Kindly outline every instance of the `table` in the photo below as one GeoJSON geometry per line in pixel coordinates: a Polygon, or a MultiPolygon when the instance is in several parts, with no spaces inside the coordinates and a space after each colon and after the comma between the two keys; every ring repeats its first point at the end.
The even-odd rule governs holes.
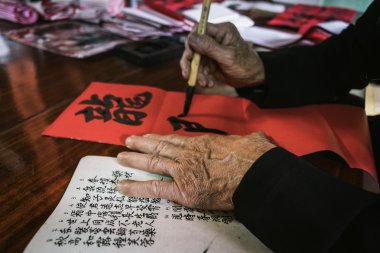
{"type": "MultiPolygon", "coordinates": [[[[41,132],[52,123],[55,118],[93,81],[116,83],[125,83],[155,86],[168,90],[180,91],[184,90],[185,82],[181,77],[178,59],[150,67],[142,68],[128,63],[114,52],[109,52],[82,60],[69,58],[57,55],[14,42],[2,37],[9,48],[9,54],[0,57],[0,113],[1,117],[0,126],[0,253],[22,252],[33,236],[52,212],[60,200],[81,157],[88,155],[116,156],[125,147],[89,142],[54,138],[41,136],[41,132]]],[[[305,157],[310,161],[336,176],[359,186],[363,186],[363,177],[360,171],[348,169],[345,165],[334,157],[328,155],[318,154],[305,157]]],[[[5,22],[0,22],[0,31],[4,31],[17,26],[5,22]]]]}

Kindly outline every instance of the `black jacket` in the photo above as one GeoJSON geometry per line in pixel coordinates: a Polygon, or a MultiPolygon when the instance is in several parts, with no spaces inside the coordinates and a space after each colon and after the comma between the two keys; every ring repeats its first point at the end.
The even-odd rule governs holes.
{"type": "MultiPolygon", "coordinates": [[[[275,252],[380,252],[380,196],[364,191],[329,175],[306,161],[281,148],[275,148],[265,154],[254,163],[241,182],[233,197],[236,217],[253,233],[275,252]]],[[[354,88],[363,88],[370,82],[380,82],[380,0],[375,0],[361,18],[353,25],[341,33],[316,46],[285,49],[260,54],[265,66],[266,76],[266,85],[263,98],[260,104],[265,107],[273,107],[296,106],[317,103],[329,103],[334,102],[354,88]]],[[[378,173],[380,166],[380,128],[379,119],[370,119],[371,134],[378,173]]],[[[239,94],[249,98],[254,98],[257,91],[248,88],[239,90],[239,94]]]]}

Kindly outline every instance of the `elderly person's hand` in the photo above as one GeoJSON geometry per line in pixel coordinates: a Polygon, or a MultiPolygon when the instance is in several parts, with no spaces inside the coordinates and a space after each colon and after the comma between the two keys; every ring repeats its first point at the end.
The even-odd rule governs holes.
{"type": "Polygon", "coordinates": [[[123,180],[117,185],[117,189],[125,195],[139,197],[161,198],[168,199],[188,207],[219,210],[233,210],[232,196],[246,172],[257,159],[275,146],[267,139],[263,133],[259,132],[244,136],[235,136],[205,135],[197,137],[189,137],[178,135],[162,135],[150,134],[143,137],[131,136],[126,141],[126,147],[141,152],[121,152],[116,159],[123,165],[132,167],[152,172],[171,176],[174,181],[170,182],[156,180],[148,181],[141,181],[123,180]]]}
{"type": "Polygon", "coordinates": [[[186,80],[189,78],[191,61],[195,50],[203,56],[201,62],[199,69],[197,83],[204,87],[212,87],[216,84],[227,84],[237,88],[258,85],[262,84],[265,80],[265,73],[263,64],[260,58],[249,43],[245,42],[241,37],[235,26],[230,23],[225,23],[221,24],[208,24],[206,35],[198,35],[195,31],[191,32],[185,44],[185,49],[181,59],[180,64],[182,71],[182,75],[186,80]]]}

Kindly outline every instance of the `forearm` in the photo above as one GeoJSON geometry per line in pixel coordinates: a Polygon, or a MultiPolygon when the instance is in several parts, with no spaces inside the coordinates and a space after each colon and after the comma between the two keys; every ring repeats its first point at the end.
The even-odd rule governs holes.
{"type": "Polygon", "coordinates": [[[367,207],[376,201],[377,196],[361,190],[338,180],[321,171],[305,161],[280,148],[276,148],[268,152],[258,160],[255,163],[245,176],[236,191],[233,198],[236,217],[253,233],[269,247],[276,252],[326,252],[330,249],[353,219],[367,207]]]}

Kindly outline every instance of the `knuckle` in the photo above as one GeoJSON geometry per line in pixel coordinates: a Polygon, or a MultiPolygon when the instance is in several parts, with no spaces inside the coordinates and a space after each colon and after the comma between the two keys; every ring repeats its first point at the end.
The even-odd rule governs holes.
{"type": "Polygon", "coordinates": [[[213,49],[214,48],[210,40],[206,39],[205,38],[203,45],[203,50],[207,52],[211,52],[213,49]]]}
{"type": "Polygon", "coordinates": [[[229,24],[230,26],[231,22],[225,22],[218,24],[218,27],[221,31],[228,32],[228,31],[230,27],[229,24]]]}
{"type": "Polygon", "coordinates": [[[189,46],[190,45],[194,46],[194,44],[198,44],[201,37],[200,36],[196,31],[192,31],[187,38],[186,42],[189,46]]]}
{"type": "Polygon", "coordinates": [[[235,25],[230,22],[227,22],[222,24],[223,26],[223,28],[222,28],[226,34],[228,34],[233,33],[233,34],[237,32],[237,29],[235,25]]]}
{"type": "Polygon", "coordinates": [[[229,30],[235,30],[236,29],[235,25],[230,22],[227,22],[226,25],[229,30]]]}
{"type": "Polygon", "coordinates": [[[162,140],[161,139],[155,147],[153,151],[153,154],[159,155],[167,149],[169,144],[168,142],[162,140]]]}
{"type": "Polygon", "coordinates": [[[148,165],[147,165],[149,169],[154,171],[155,170],[159,167],[160,160],[159,159],[158,155],[155,154],[151,156],[148,161],[148,165]]]}
{"type": "Polygon", "coordinates": [[[215,82],[210,76],[208,86],[210,87],[214,87],[215,86],[215,82]]]}
{"type": "Polygon", "coordinates": [[[236,52],[234,50],[230,49],[229,49],[225,51],[225,58],[227,63],[231,63],[235,62],[236,56],[236,52]]]}
{"type": "Polygon", "coordinates": [[[159,182],[160,181],[152,180],[151,183],[151,187],[152,193],[154,197],[158,197],[161,196],[162,192],[162,188],[159,182]]]}
{"type": "Polygon", "coordinates": [[[255,135],[258,139],[265,140],[267,139],[267,137],[263,131],[258,131],[260,132],[255,133],[255,135]]]}
{"type": "Polygon", "coordinates": [[[189,34],[187,38],[187,42],[190,42],[194,37],[195,36],[196,36],[197,27],[196,29],[195,25],[192,30],[189,34]]]}
{"type": "Polygon", "coordinates": [[[221,61],[219,62],[221,65],[230,67],[237,64],[239,63],[236,60],[236,52],[235,54],[234,49],[229,48],[225,48],[221,53],[222,53],[221,61]]]}

